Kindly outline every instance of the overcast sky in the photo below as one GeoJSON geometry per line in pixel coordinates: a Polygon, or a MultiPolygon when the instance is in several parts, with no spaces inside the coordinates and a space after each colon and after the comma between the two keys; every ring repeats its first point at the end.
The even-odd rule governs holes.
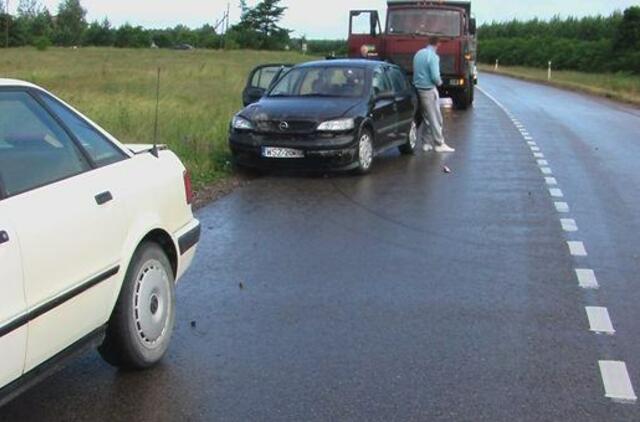
{"type": "MultiPolygon", "coordinates": [[[[159,27],[174,26],[181,23],[192,27],[214,22],[222,16],[227,6],[228,0],[81,0],[82,5],[88,10],[88,20],[103,19],[106,15],[116,26],[126,22],[147,27],[159,27]]],[[[283,4],[289,7],[282,25],[295,31],[294,36],[305,35],[309,38],[347,38],[348,13],[349,9],[377,9],[383,14],[387,0],[283,0],[283,4]]],[[[514,18],[526,19],[535,17],[548,18],[558,14],[562,16],[579,16],[599,14],[607,15],[616,10],[639,4],[639,0],[473,0],[474,12],[480,23],[495,20],[508,20],[514,18]]],[[[239,18],[238,0],[232,0],[231,5],[231,14],[232,22],[239,18]]],[[[57,9],[58,0],[43,0],[44,4],[53,12],[57,9]]],[[[17,4],[19,0],[11,0],[12,10],[17,4]]],[[[248,0],[249,5],[255,4],[257,0],[248,0]]]]}

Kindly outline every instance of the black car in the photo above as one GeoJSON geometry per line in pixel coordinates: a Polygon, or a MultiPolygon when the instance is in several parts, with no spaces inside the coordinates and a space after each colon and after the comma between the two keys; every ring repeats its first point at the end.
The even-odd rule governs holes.
{"type": "Polygon", "coordinates": [[[412,154],[416,146],[417,133],[416,118],[418,103],[415,90],[399,66],[382,62],[362,60],[326,60],[297,65],[278,77],[261,99],[240,111],[231,122],[229,141],[235,163],[240,166],[267,168],[280,167],[307,170],[356,170],[362,173],[369,171],[376,155],[390,148],[398,147],[403,154],[412,154]]]}

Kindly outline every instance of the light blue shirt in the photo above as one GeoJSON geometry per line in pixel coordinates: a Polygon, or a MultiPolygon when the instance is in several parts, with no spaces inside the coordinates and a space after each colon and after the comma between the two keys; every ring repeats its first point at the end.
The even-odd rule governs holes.
{"type": "Polygon", "coordinates": [[[440,73],[440,59],[433,46],[429,46],[416,53],[413,63],[414,79],[414,84],[417,89],[427,90],[436,87],[442,84],[440,73]]]}

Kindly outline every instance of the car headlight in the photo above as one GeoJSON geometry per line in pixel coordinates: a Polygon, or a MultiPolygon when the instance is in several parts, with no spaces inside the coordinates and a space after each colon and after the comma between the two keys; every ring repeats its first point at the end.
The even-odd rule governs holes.
{"type": "Polygon", "coordinates": [[[234,129],[241,130],[249,130],[253,129],[253,125],[252,122],[247,119],[237,115],[233,117],[232,126],[234,129]]]}
{"type": "Polygon", "coordinates": [[[346,131],[354,129],[355,125],[355,119],[349,118],[347,119],[340,119],[336,120],[326,121],[320,124],[317,129],[319,131],[346,131]]]}

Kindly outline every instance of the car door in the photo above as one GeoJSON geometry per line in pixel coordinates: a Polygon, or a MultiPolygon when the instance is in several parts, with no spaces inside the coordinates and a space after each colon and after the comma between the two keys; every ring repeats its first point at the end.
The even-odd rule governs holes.
{"type": "Polygon", "coordinates": [[[293,66],[290,64],[268,64],[258,66],[251,71],[246,85],[243,91],[243,103],[245,107],[248,105],[256,102],[263,97],[269,88],[278,81],[283,74],[293,66]]]}
{"type": "Polygon", "coordinates": [[[124,237],[124,224],[120,205],[111,194],[109,177],[97,161],[89,156],[67,127],[42,101],[40,94],[34,90],[0,91],[0,139],[4,139],[5,151],[0,158],[0,166],[7,198],[2,201],[2,206],[20,239],[26,303],[29,311],[28,341],[25,363],[25,371],[32,369],[104,324],[114,293],[115,278],[123,271],[120,255],[124,237]]]}
{"type": "Polygon", "coordinates": [[[383,147],[394,140],[395,136],[395,128],[397,120],[395,97],[391,83],[383,67],[379,66],[373,70],[372,77],[372,111],[371,113],[375,132],[374,136],[376,149],[383,147]]]}
{"type": "Polygon", "coordinates": [[[417,105],[417,99],[413,90],[403,71],[399,67],[391,66],[387,69],[387,73],[392,83],[395,96],[395,100],[397,117],[397,124],[395,133],[399,139],[406,139],[410,130],[413,121],[415,117],[415,113],[417,105]]]}
{"type": "Polygon", "coordinates": [[[375,59],[379,58],[382,47],[383,37],[381,36],[382,30],[379,15],[376,10],[352,10],[350,13],[350,18],[348,44],[348,55],[352,58],[368,58],[375,59]]]}
{"type": "MultiPolygon", "coordinates": [[[[23,372],[27,340],[27,309],[22,276],[22,266],[18,238],[11,224],[3,210],[3,199],[0,186],[0,283],[2,291],[0,295],[0,389],[21,376],[23,372]]],[[[3,151],[0,145],[0,156],[3,151]]]]}

